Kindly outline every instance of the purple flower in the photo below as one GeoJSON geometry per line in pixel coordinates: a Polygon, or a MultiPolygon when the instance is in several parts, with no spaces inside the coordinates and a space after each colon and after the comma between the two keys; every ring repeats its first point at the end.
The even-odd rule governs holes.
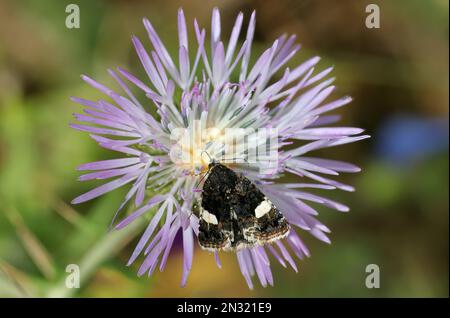
{"type": "MultiPolygon", "coordinates": [[[[197,46],[189,48],[185,17],[181,8],[178,13],[179,65],[176,64],[148,20],[143,21],[153,48],[149,54],[136,36],[132,40],[138,56],[148,76],[148,80],[142,81],[123,69],[109,72],[123,90],[122,95],[86,76],[82,77],[86,82],[109,97],[110,102],[99,100],[95,102],[79,98],[72,99],[85,107],[84,114],[75,114],[76,119],[87,124],[76,124],[71,127],[87,132],[102,147],[122,153],[122,158],[90,163],[80,166],[79,170],[93,171],[81,176],[79,180],[108,179],[112,180],[74,199],[73,203],[85,202],[131,182],[131,187],[117,213],[132,200],[137,209],[113,227],[121,229],[143,214],[154,211],[151,220],[129,260],[129,265],[144,253],[145,258],[139,270],[139,275],[150,274],[158,267],[163,270],[177,233],[182,232],[184,258],[182,285],[186,283],[193,262],[194,242],[198,233],[198,219],[193,210],[194,204],[199,201],[201,193],[198,189],[209,161],[205,159],[204,152],[211,159],[226,162],[223,158],[243,158],[261,145],[269,145],[269,157],[249,157],[246,163],[233,162],[233,170],[246,174],[280,210],[292,226],[290,233],[284,240],[265,245],[237,251],[237,260],[249,287],[253,289],[252,276],[256,275],[263,286],[273,285],[270,261],[274,259],[286,268],[288,263],[296,272],[297,268],[293,255],[299,259],[311,255],[297,233],[297,228],[308,232],[320,240],[331,243],[326,234],[330,230],[316,219],[317,212],[307,202],[314,202],[342,212],[348,212],[349,208],[337,202],[305,191],[309,188],[354,191],[353,187],[330,179],[342,172],[359,172],[359,168],[349,163],[307,156],[310,151],[345,144],[368,138],[360,128],[325,126],[340,120],[338,116],[324,114],[349,103],[351,98],[347,97],[326,101],[334,89],[332,78],[327,78],[332,68],[317,73],[313,69],[320,59],[313,57],[291,70],[285,66],[301,47],[295,43],[295,36],[280,36],[252,65],[250,57],[255,27],[255,12],[251,15],[244,43],[238,41],[243,22],[243,13],[238,15],[227,46],[221,41],[220,10],[214,9],[212,15],[210,50],[206,49],[206,31],[194,23],[197,46]],[[310,179],[313,183],[278,183],[278,177],[287,173],[299,176],[301,180],[310,179]],[[146,103],[141,104],[124,81],[143,91],[148,98],[146,103]],[[244,131],[245,137],[229,142],[227,132],[231,130],[244,131]],[[151,107],[156,107],[157,118],[150,114],[151,107]],[[147,189],[156,194],[148,198],[147,189]]],[[[221,266],[217,251],[215,257],[217,265],[221,266]]]]}

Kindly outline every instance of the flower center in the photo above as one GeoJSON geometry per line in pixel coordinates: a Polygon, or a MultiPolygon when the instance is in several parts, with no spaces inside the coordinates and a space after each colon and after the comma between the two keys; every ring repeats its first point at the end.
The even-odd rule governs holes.
{"type": "Polygon", "coordinates": [[[169,154],[172,161],[179,167],[191,174],[198,174],[206,171],[211,160],[218,158],[223,155],[226,150],[225,139],[224,133],[219,129],[215,127],[211,127],[213,128],[201,129],[183,128],[174,130],[171,136],[173,143],[169,154]]]}

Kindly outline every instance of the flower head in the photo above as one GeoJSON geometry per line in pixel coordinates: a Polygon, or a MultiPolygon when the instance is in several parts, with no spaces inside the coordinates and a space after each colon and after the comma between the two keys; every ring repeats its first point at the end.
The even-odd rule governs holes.
{"type": "MultiPolygon", "coordinates": [[[[71,127],[87,132],[100,146],[121,153],[123,158],[83,164],[78,169],[92,171],[81,176],[79,180],[112,179],[104,184],[74,199],[73,203],[85,202],[127,184],[131,187],[116,214],[132,200],[138,209],[113,226],[121,229],[143,214],[154,211],[152,218],[129,260],[130,265],[142,254],[146,255],[138,273],[151,275],[157,267],[163,270],[177,233],[182,233],[184,255],[182,284],[185,284],[192,265],[199,220],[195,212],[195,205],[201,198],[201,185],[211,160],[219,161],[252,180],[283,214],[292,227],[287,237],[270,244],[242,249],[236,252],[239,265],[249,287],[253,288],[252,277],[256,274],[262,285],[273,284],[270,263],[272,257],[285,267],[289,264],[297,272],[293,255],[300,259],[310,254],[297,233],[297,229],[305,230],[323,242],[330,242],[326,234],[330,230],[316,219],[317,211],[307,203],[314,202],[342,212],[348,211],[348,207],[329,199],[304,191],[309,188],[351,191],[355,189],[330,178],[342,172],[359,172],[359,168],[349,163],[307,156],[310,151],[354,142],[366,138],[362,129],[350,127],[326,127],[339,120],[338,116],[323,114],[350,103],[351,97],[345,97],[325,102],[334,89],[332,78],[327,78],[332,68],[317,73],[314,69],[320,58],[313,57],[293,69],[286,68],[286,64],[301,47],[295,43],[295,36],[281,36],[251,64],[250,57],[255,27],[255,12],[251,15],[243,44],[239,44],[239,38],[243,23],[243,13],[238,15],[227,45],[221,40],[220,14],[218,9],[213,9],[209,49],[206,38],[206,31],[193,22],[197,42],[194,48],[189,46],[185,17],[181,8],[178,13],[178,66],[174,61],[149,21],[143,20],[153,49],[150,54],[136,36],[131,39],[148,77],[144,82],[122,68],[109,72],[124,92],[120,94],[86,76],[82,77],[86,82],[109,97],[110,101],[73,98],[75,102],[85,106],[84,113],[75,115],[77,120],[87,124],[75,124],[71,127]],[[144,92],[148,99],[144,104],[136,98],[126,81],[144,92]],[[284,174],[297,175],[301,183],[283,183],[278,180],[284,174]],[[156,194],[147,198],[148,187],[156,194]],[[155,116],[150,113],[152,106],[157,110],[155,116]]],[[[215,252],[216,263],[220,266],[219,254],[215,252]]]]}

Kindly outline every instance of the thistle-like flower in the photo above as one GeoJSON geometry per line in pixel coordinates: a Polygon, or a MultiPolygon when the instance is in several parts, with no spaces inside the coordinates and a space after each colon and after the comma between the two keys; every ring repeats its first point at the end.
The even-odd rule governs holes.
{"type": "MultiPolygon", "coordinates": [[[[182,233],[184,259],[182,285],[186,283],[193,261],[195,241],[199,231],[198,202],[201,202],[201,187],[208,172],[208,163],[219,162],[252,181],[280,211],[292,227],[284,239],[236,250],[238,263],[248,285],[253,289],[252,276],[257,275],[262,285],[273,284],[269,255],[284,267],[288,264],[297,272],[293,254],[300,259],[311,254],[297,233],[298,228],[308,232],[320,240],[329,243],[328,228],[316,219],[317,211],[307,203],[314,202],[342,212],[349,211],[348,207],[329,199],[303,191],[308,188],[354,191],[352,187],[324,176],[336,176],[341,172],[359,172],[359,168],[349,163],[306,156],[311,151],[353,142],[367,138],[362,129],[349,127],[325,127],[339,120],[338,116],[323,114],[350,103],[351,97],[345,97],[325,102],[334,89],[332,78],[327,78],[332,68],[317,73],[313,70],[320,58],[313,57],[291,70],[285,66],[301,47],[295,43],[295,36],[280,36],[254,63],[250,63],[255,24],[255,12],[251,15],[243,44],[238,44],[243,22],[243,13],[238,15],[227,45],[221,39],[220,12],[214,8],[212,15],[210,50],[206,42],[206,32],[194,21],[196,48],[189,47],[187,27],[184,14],[181,8],[178,13],[178,34],[179,46],[177,67],[149,20],[143,19],[153,49],[149,54],[136,36],[131,39],[148,77],[144,82],[122,68],[108,71],[124,92],[120,94],[86,76],[82,76],[84,81],[109,97],[109,101],[104,100],[92,101],[76,97],[72,100],[84,106],[84,114],[75,114],[76,119],[87,124],[72,124],[73,128],[85,131],[102,147],[121,153],[123,158],[100,161],[81,165],[78,169],[92,171],[81,176],[79,180],[108,179],[112,180],[74,199],[73,204],[85,202],[127,184],[132,185],[116,214],[132,201],[137,209],[112,227],[121,229],[140,216],[153,211],[151,220],[132,254],[128,264],[133,263],[142,253],[146,256],[137,274],[151,273],[157,268],[164,268],[177,233],[182,233]],[[145,103],[137,99],[126,82],[143,91],[148,98],[145,103]],[[282,183],[277,180],[284,174],[297,175],[301,183],[282,183]],[[148,198],[149,188],[154,195],[148,198]],[[309,179],[314,182],[302,182],[309,179]]],[[[221,267],[218,252],[214,251],[217,266],[221,267]]]]}

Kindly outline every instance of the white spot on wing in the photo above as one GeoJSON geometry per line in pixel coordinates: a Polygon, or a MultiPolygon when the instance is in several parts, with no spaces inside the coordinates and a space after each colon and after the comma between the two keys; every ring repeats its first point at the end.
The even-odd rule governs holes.
{"type": "Polygon", "coordinates": [[[263,216],[269,212],[272,208],[272,204],[266,197],[265,200],[260,203],[255,210],[255,215],[258,219],[259,218],[263,216]]]}
{"type": "Polygon", "coordinates": [[[204,221],[208,223],[217,225],[218,223],[218,221],[215,215],[210,213],[206,210],[202,210],[202,212],[201,216],[204,221]]]}

